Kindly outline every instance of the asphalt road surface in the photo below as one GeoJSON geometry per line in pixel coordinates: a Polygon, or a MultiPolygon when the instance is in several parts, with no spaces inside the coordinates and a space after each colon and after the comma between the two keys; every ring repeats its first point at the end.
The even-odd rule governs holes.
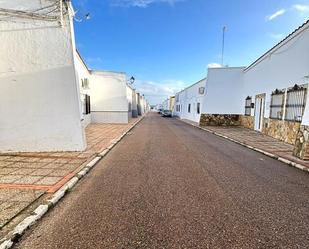
{"type": "Polygon", "coordinates": [[[77,186],[59,205],[50,212],[34,227],[28,231],[16,248],[43,249],[58,248],[182,248],[309,248],[309,178],[308,174],[231,142],[185,124],[178,120],[169,118],[163,118],[156,114],[150,114],[103,159],[77,186]]]}

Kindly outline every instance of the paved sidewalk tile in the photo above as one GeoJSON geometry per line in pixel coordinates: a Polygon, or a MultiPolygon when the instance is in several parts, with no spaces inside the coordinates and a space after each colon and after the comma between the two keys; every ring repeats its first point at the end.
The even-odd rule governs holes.
{"type": "Polygon", "coordinates": [[[118,138],[131,127],[133,123],[140,119],[132,119],[129,124],[90,124],[86,129],[87,149],[82,152],[53,152],[31,153],[14,153],[0,154],[0,232],[2,227],[11,219],[19,213],[26,207],[46,192],[55,192],[89,162],[93,158],[99,153],[109,146],[114,140],[118,138]]]}
{"type": "Polygon", "coordinates": [[[208,126],[204,128],[206,128],[217,133],[225,136],[240,142],[262,150],[271,153],[275,155],[289,160],[302,165],[309,168],[309,161],[301,160],[293,155],[294,146],[290,144],[285,143],[276,139],[263,134],[256,131],[240,127],[220,127],[208,126]]]}
{"type": "MultiPolygon", "coordinates": [[[[202,126],[207,129],[242,143],[276,155],[276,156],[284,158],[296,163],[300,164],[305,167],[309,169],[309,161],[302,160],[294,156],[293,157],[293,152],[294,146],[290,144],[283,142],[271,137],[256,131],[249,129],[241,127],[217,126],[202,126]]],[[[199,126],[198,122],[194,122],[186,119],[182,119],[182,121],[190,124],[195,126],[199,126]]]]}

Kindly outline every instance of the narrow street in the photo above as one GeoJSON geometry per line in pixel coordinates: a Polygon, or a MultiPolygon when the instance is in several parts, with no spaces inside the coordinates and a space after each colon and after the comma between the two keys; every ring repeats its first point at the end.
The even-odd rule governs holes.
{"type": "Polygon", "coordinates": [[[33,249],[64,248],[191,248],[308,248],[309,218],[309,178],[308,174],[229,141],[192,127],[176,119],[164,118],[155,113],[151,113],[140,123],[74,188],[72,192],[36,225],[28,231],[15,248],[33,249]]]}

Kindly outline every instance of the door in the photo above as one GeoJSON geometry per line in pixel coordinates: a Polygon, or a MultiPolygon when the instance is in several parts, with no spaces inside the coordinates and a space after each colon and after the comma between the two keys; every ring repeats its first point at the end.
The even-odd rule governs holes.
{"type": "Polygon", "coordinates": [[[255,130],[260,131],[262,131],[263,123],[264,112],[265,102],[265,94],[260,94],[262,95],[257,95],[255,99],[255,109],[254,122],[254,126],[255,130]]]}

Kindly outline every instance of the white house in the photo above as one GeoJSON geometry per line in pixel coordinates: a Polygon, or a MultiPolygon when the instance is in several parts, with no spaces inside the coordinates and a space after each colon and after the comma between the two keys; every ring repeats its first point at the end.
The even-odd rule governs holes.
{"type": "Polygon", "coordinates": [[[132,116],[132,103],[133,89],[127,83],[126,74],[121,72],[99,71],[91,71],[90,84],[91,108],[91,119],[93,123],[128,123],[132,116]]]}
{"type": "Polygon", "coordinates": [[[72,16],[73,12],[70,1],[32,0],[2,0],[1,4],[0,17],[0,38],[1,42],[0,51],[0,97],[1,101],[0,108],[0,152],[17,151],[72,151],[83,150],[86,146],[84,130],[81,120],[79,86],[77,79],[74,60],[75,44],[72,16]]]}
{"type": "Polygon", "coordinates": [[[174,116],[178,116],[179,118],[184,119],[190,120],[195,122],[199,122],[205,94],[206,78],[205,78],[186,88],[175,95],[175,101],[173,114],[174,116]]]}
{"type": "Polygon", "coordinates": [[[91,110],[90,83],[91,73],[86,64],[82,58],[79,52],[76,50],[74,58],[75,60],[75,66],[77,78],[79,84],[80,100],[80,107],[81,111],[80,116],[83,126],[83,127],[87,127],[91,122],[91,110]]]}
{"type": "Polygon", "coordinates": [[[307,92],[309,80],[309,58],[308,54],[309,46],[309,20],[294,31],[284,39],[260,57],[249,66],[245,68],[232,69],[228,68],[218,69],[209,69],[203,113],[200,121],[201,125],[240,125],[253,129],[291,144],[295,145],[294,154],[302,158],[308,158],[306,154],[308,142],[309,119],[308,96],[307,92]],[[223,118],[225,122],[219,121],[223,118]]]}

